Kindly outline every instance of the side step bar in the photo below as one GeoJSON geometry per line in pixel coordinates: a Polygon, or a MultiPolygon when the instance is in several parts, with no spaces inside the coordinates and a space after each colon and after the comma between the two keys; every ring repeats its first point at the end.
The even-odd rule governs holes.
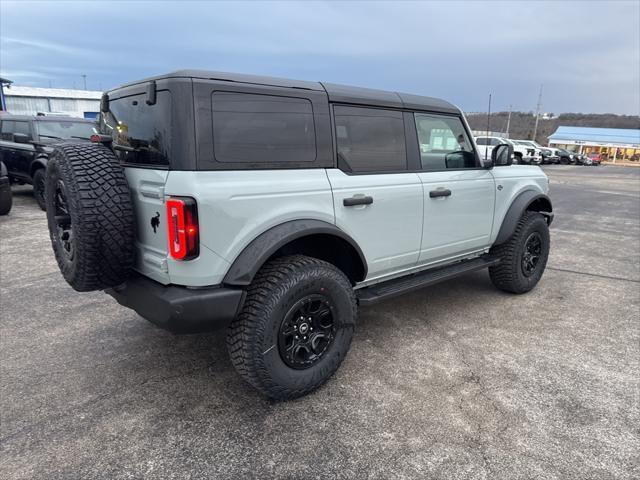
{"type": "Polygon", "coordinates": [[[411,275],[390,280],[356,290],[356,294],[360,305],[365,306],[374,304],[405,293],[454,278],[467,273],[489,267],[495,265],[500,262],[499,258],[494,257],[487,255],[469,260],[462,261],[455,264],[423,271],[411,275]]]}

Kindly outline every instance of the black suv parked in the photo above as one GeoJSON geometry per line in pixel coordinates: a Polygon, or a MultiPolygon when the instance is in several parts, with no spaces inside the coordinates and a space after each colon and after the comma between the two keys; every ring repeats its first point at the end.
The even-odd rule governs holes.
{"type": "Polygon", "coordinates": [[[0,159],[6,166],[10,179],[22,183],[28,183],[34,185],[34,195],[39,205],[44,211],[45,207],[44,196],[44,174],[48,156],[53,150],[52,146],[62,140],[67,141],[89,141],[91,136],[96,133],[94,121],[71,117],[53,116],[33,116],[1,115],[0,120],[0,159]]]}

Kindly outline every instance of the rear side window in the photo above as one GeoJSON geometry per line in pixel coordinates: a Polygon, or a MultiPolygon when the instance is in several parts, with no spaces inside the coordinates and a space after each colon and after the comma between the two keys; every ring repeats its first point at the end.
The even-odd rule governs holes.
{"type": "Polygon", "coordinates": [[[403,117],[401,112],[381,109],[340,106],[334,106],[334,113],[339,164],[344,165],[352,172],[382,172],[406,170],[407,166],[405,135],[403,117]]]}
{"type": "Polygon", "coordinates": [[[101,115],[100,126],[101,133],[112,135],[114,151],[123,163],[156,166],[168,166],[171,153],[171,93],[166,90],[159,90],[157,94],[155,104],[151,105],[146,104],[147,93],[109,100],[109,112],[101,115]]]}
{"type": "Polygon", "coordinates": [[[299,98],[254,94],[223,92],[213,92],[212,97],[213,131],[214,154],[216,161],[226,163],[241,163],[266,164],[296,162],[314,162],[316,158],[316,139],[312,105],[309,100],[299,98]]]}
{"type": "Polygon", "coordinates": [[[490,144],[489,143],[489,139],[486,137],[480,137],[476,139],[476,144],[478,145],[482,145],[482,146],[490,144]]]}

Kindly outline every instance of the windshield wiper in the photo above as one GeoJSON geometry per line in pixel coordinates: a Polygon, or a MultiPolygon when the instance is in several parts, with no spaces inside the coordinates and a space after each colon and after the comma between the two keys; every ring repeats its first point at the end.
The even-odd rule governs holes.
{"type": "Polygon", "coordinates": [[[90,140],[90,138],[89,137],[75,136],[71,136],[68,138],[73,138],[86,140],[90,140]]]}
{"type": "Polygon", "coordinates": [[[121,145],[114,144],[112,149],[119,150],[120,150],[128,152],[136,152],[147,151],[150,149],[147,147],[133,147],[121,145]]]}
{"type": "Polygon", "coordinates": [[[55,139],[63,140],[63,138],[61,137],[50,135],[43,134],[39,134],[40,137],[45,137],[55,139]]]}

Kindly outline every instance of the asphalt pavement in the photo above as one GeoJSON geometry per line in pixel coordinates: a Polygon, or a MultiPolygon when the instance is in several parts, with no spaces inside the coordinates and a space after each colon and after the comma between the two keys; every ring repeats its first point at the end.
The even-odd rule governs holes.
{"type": "Polygon", "coordinates": [[[547,166],[556,213],[549,266],[536,290],[518,297],[494,289],[486,272],[478,272],[362,310],[351,351],[336,375],[322,388],[303,399],[279,403],[265,399],[237,376],[228,358],[222,335],[177,336],[161,331],[101,292],[77,294],[63,281],[52,254],[44,218],[27,187],[14,188],[14,210],[0,222],[0,479],[247,478],[622,479],[640,478],[640,168],[547,166]]]}

